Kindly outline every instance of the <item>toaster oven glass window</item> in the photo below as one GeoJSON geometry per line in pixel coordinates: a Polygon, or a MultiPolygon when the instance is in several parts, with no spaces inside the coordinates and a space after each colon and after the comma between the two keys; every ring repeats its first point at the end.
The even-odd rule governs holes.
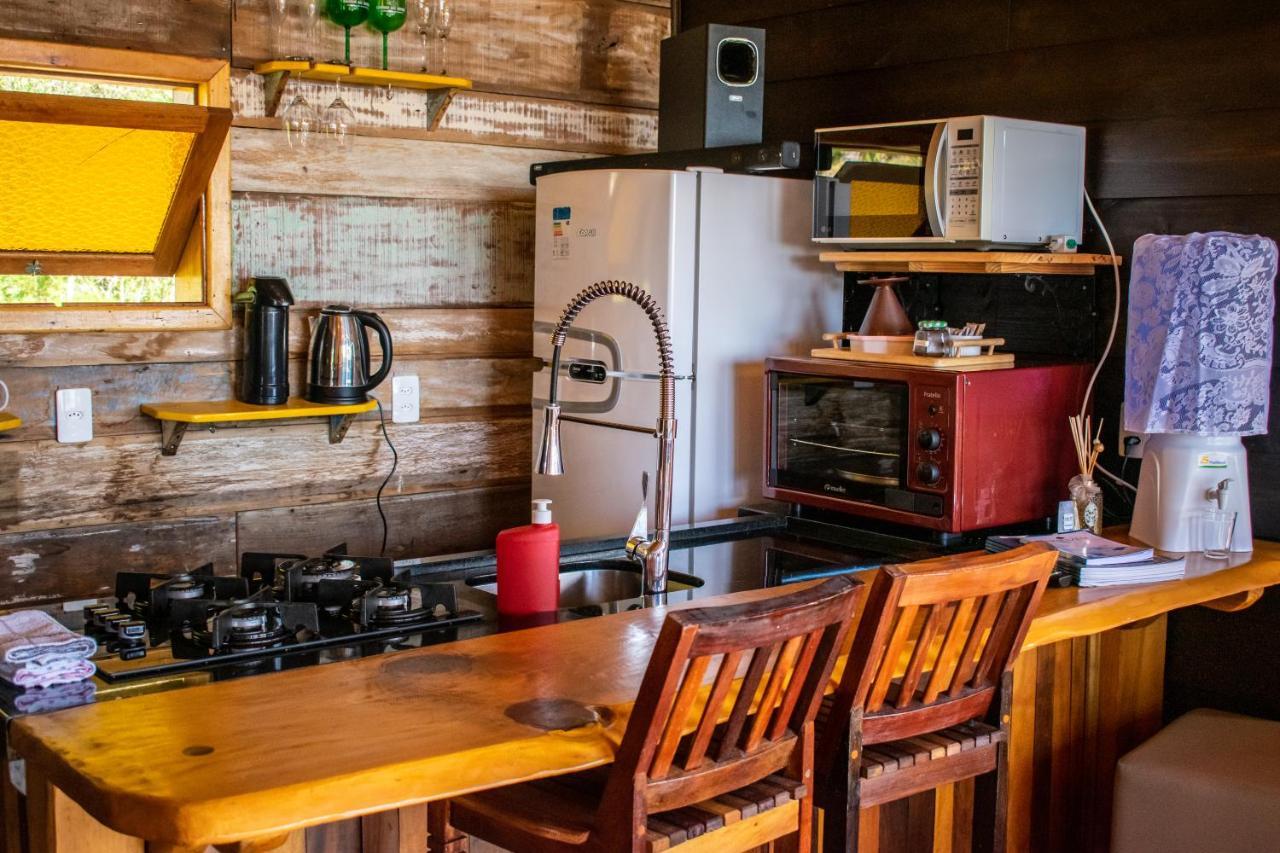
{"type": "Polygon", "coordinates": [[[830,494],[834,496],[882,502],[886,491],[906,488],[907,426],[908,394],[906,384],[780,374],[774,376],[773,457],[770,474],[775,486],[830,494]]]}
{"type": "Polygon", "coordinates": [[[815,182],[815,237],[902,239],[934,236],[928,215],[925,185],[930,176],[929,155],[937,124],[924,124],[819,133],[815,182]]]}

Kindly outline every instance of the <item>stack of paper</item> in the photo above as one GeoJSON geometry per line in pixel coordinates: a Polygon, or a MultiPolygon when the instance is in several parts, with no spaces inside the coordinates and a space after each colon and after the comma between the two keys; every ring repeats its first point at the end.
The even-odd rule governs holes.
{"type": "Polygon", "coordinates": [[[1088,531],[1077,531],[1068,533],[1031,536],[992,536],[986,540],[987,551],[1000,552],[1031,542],[1045,542],[1060,551],[1058,570],[1070,574],[1077,585],[1085,587],[1150,583],[1182,578],[1185,573],[1185,557],[1171,557],[1155,554],[1153,548],[1128,545],[1098,536],[1088,531]]]}

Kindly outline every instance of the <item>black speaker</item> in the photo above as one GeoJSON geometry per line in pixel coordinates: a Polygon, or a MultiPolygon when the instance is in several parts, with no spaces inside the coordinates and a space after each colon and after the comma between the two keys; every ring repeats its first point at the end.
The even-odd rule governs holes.
{"type": "Polygon", "coordinates": [[[761,143],[762,137],[765,30],[756,28],[708,24],[665,39],[661,45],[658,150],[677,151],[761,143]]]}

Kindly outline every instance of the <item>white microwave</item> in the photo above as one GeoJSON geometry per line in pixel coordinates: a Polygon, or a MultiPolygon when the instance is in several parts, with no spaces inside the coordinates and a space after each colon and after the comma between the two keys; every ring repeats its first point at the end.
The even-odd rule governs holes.
{"type": "Polygon", "coordinates": [[[1083,220],[1085,131],[1084,127],[991,116],[974,116],[935,120],[821,129],[816,132],[813,238],[816,242],[858,248],[981,248],[1046,246],[1059,237],[1080,242],[1083,220]]]}

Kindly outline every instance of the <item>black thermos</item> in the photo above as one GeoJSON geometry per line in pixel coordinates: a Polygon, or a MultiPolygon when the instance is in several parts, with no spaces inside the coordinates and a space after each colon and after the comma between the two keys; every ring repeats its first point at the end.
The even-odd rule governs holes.
{"type": "Polygon", "coordinates": [[[244,361],[238,397],[242,402],[264,405],[284,404],[289,396],[288,371],[288,341],[289,307],[295,302],[285,279],[277,277],[256,277],[250,280],[249,288],[236,295],[236,301],[245,304],[244,345],[244,361]]]}

